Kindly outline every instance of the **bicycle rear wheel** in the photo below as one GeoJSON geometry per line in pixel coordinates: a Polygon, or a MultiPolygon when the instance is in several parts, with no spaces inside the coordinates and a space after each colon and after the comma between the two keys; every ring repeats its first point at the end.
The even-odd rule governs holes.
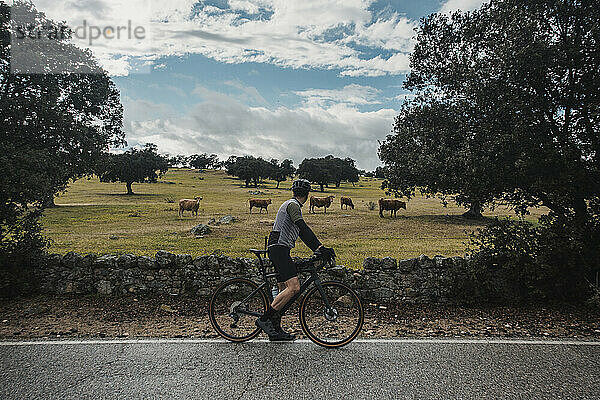
{"type": "Polygon", "coordinates": [[[357,336],[361,329],[364,321],[364,311],[358,295],[348,286],[340,282],[331,281],[320,283],[332,309],[328,309],[320,292],[315,285],[303,298],[300,308],[300,320],[303,331],[313,342],[325,347],[340,347],[349,343],[357,336]]]}
{"type": "Polygon", "coordinates": [[[255,326],[256,315],[249,315],[248,313],[256,314],[265,312],[267,305],[267,300],[265,295],[262,290],[258,290],[258,285],[253,281],[243,278],[234,278],[223,283],[216,289],[211,299],[209,307],[209,317],[213,327],[221,337],[234,342],[241,342],[253,339],[260,333],[260,329],[255,326]]]}

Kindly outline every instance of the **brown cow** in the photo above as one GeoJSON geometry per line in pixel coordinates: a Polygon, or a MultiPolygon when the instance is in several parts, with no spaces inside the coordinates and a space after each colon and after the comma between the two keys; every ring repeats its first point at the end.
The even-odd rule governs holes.
{"type": "Polygon", "coordinates": [[[396,213],[398,209],[403,208],[406,210],[406,202],[395,199],[387,199],[379,198],[379,213],[380,217],[384,217],[382,212],[385,210],[390,210],[390,218],[392,215],[396,218],[396,213]]]}
{"type": "Polygon", "coordinates": [[[198,215],[198,211],[200,203],[200,199],[201,201],[203,197],[197,196],[193,198],[195,199],[180,199],[179,202],[179,214],[178,212],[179,217],[182,217],[184,211],[191,211],[191,215],[198,215]]]}
{"type": "Polygon", "coordinates": [[[259,213],[262,213],[262,209],[265,209],[268,214],[268,205],[272,204],[271,199],[249,199],[250,213],[251,213],[253,207],[256,207],[260,209],[259,213]]]}
{"type": "Polygon", "coordinates": [[[313,212],[314,214],[314,208],[317,207],[324,207],[324,213],[326,213],[326,209],[331,206],[332,202],[335,197],[336,196],[330,195],[332,196],[324,197],[319,197],[311,196],[310,199],[309,212],[313,212]]]}
{"type": "Polygon", "coordinates": [[[340,201],[341,209],[343,209],[343,206],[346,205],[346,208],[347,210],[349,205],[353,210],[354,208],[354,206],[351,198],[349,197],[342,197],[344,196],[340,197],[340,201]]]}

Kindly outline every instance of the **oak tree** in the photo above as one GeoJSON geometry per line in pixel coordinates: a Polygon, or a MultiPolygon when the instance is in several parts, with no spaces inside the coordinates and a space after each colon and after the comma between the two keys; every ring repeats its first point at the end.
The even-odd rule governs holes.
{"type": "Polygon", "coordinates": [[[109,154],[97,173],[101,182],[122,182],[126,184],[128,195],[133,195],[132,183],[155,183],[159,177],[168,170],[169,163],[167,158],[157,153],[157,146],[149,142],[141,149],[132,148],[125,152],[120,154],[109,154]]]}

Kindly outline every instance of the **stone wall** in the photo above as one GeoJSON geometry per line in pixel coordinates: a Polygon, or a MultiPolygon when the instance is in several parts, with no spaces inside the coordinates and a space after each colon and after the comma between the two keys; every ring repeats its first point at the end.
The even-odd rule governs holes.
{"type": "MultiPolygon", "coordinates": [[[[249,258],[234,258],[218,255],[196,257],[159,251],[155,257],[128,255],[81,255],[71,252],[65,255],[49,255],[31,274],[27,291],[39,293],[61,293],[115,295],[131,293],[207,296],[221,282],[234,276],[242,276],[258,280],[257,260],[249,258]]],[[[414,303],[459,303],[468,300],[464,287],[467,280],[466,260],[460,257],[447,258],[439,256],[430,259],[423,255],[417,258],[398,261],[392,258],[365,258],[362,270],[353,270],[338,266],[320,272],[322,280],[333,279],[343,281],[355,289],[365,301],[388,301],[393,300],[414,303]]]]}

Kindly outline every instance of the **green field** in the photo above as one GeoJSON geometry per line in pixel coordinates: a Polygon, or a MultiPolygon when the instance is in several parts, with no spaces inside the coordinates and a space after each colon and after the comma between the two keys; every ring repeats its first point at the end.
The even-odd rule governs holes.
{"type": "MultiPolygon", "coordinates": [[[[255,196],[236,179],[229,177],[222,171],[202,171],[183,169],[170,169],[156,184],[133,184],[134,196],[126,196],[124,184],[101,183],[96,179],[81,179],[71,184],[66,192],[55,199],[58,207],[47,210],[43,219],[45,233],[52,241],[50,251],[60,253],[71,251],[100,254],[122,252],[144,255],[153,255],[160,250],[197,256],[217,252],[233,256],[248,256],[247,249],[251,247],[263,247],[264,236],[269,234],[278,206],[290,197],[290,181],[281,183],[280,189],[275,189],[275,183],[268,181],[257,188],[265,195],[255,196]],[[236,223],[214,227],[212,233],[202,238],[195,238],[189,233],[193,225],[229,214],[239,219],[236,223]],[[188,211],[183,219],[178,218],[177,201],[181,198],[192,198],[198,195],[203,197],[198,217],[191,217],[188,211]],[[255,208],[251,216],[248,212],[247,198],[272,198],[268,214],[259,214],[255,208]]],[[[466,245],[467,232],[481,226],[486,221],[470,221],[459,216],[464,210],[451,204],[445,209],[437,199],[418,197],[409,202],[406,210],[399,210],[397,219],[379,218],[377,209],[370,211],[367,204],[383,196],[379,179],[362,178],[355,186],[344,184],[339,188],[328,188],[325,193],[337,196],[333,205],[324,216],[321,208],[317,214],[308,214],[308,203],[303,210],[305,219],[323,243],[336,249],[339,264],[358,268],[366,256],[404,258],[421,255],[463,255],[466,245]],[[340,210],[339,196],[351,196],[356,209],[340,210]]],[[[515,214],[506,209],[498,208],[493,212],[485,212],[486,216],[515,214]]],[[[534,221],[546,210],[534,209],[527,219],[534,221]]],[[[298,255],[308,254],[309,250],[300,243],[294,252],[298,255]]]]}

